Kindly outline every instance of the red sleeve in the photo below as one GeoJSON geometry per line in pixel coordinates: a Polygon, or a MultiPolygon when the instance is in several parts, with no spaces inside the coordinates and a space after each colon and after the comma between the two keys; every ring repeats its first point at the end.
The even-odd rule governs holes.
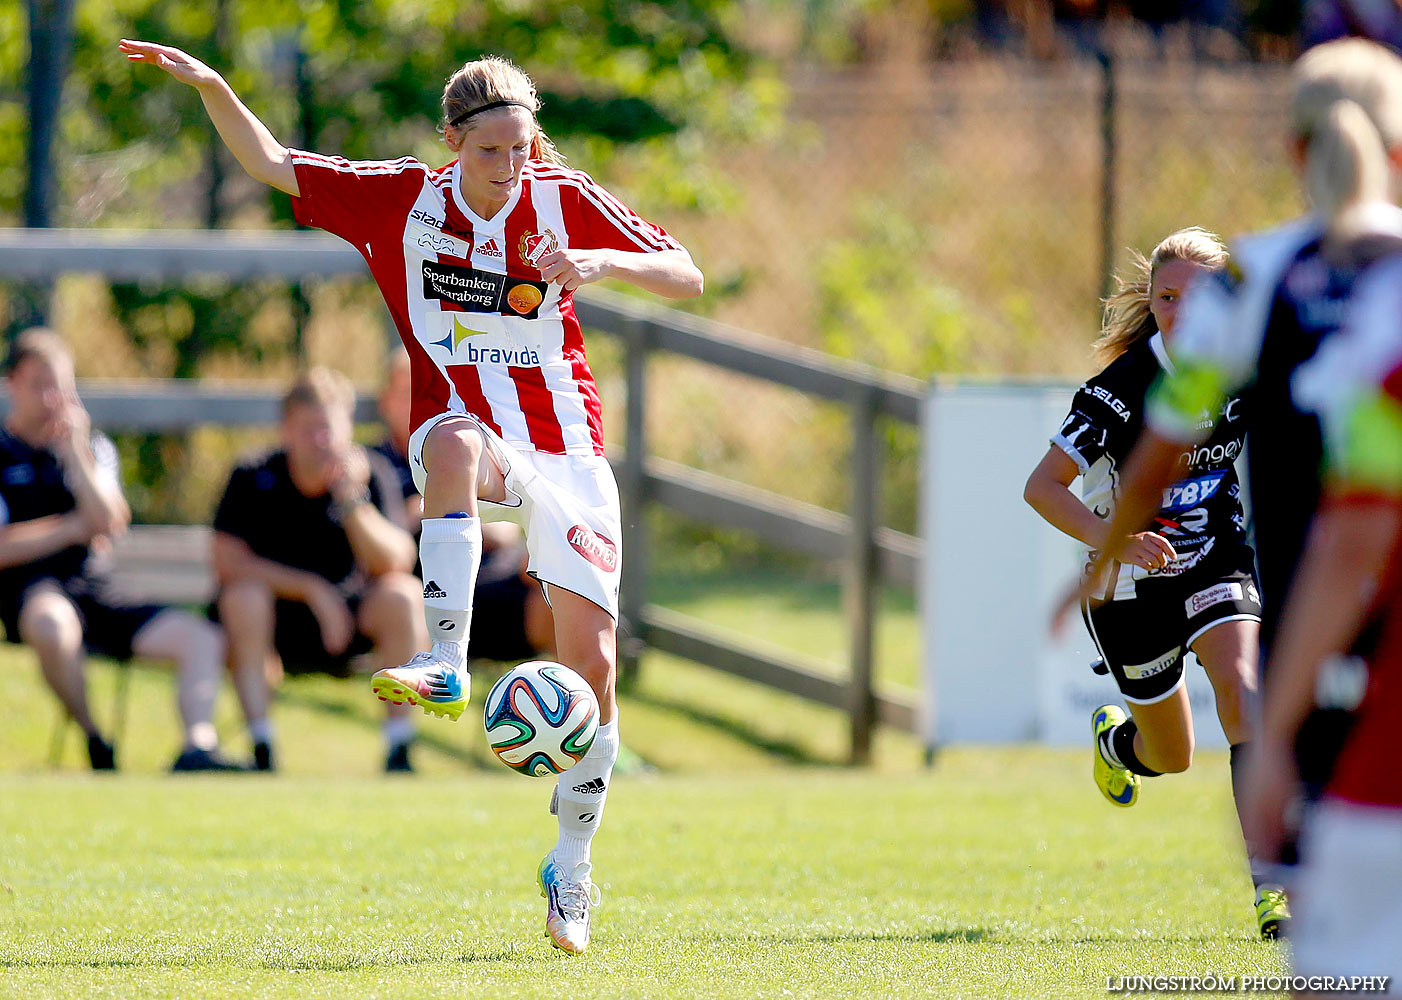
{"type": "Polygon", "coordinates": [[[637,252],[653,252],[682,249],[682,245],[660,227],[643,219],[581,171],[570,171],[571,181],[561,186],[561,204],[572,209],[568,222],[571,247],[581,249],[607,248],[637,252]]]}
{"type": "Polygon", "coordinates": [[[389,161],[352,161],[293,149],[292,160],[300,196],[292,198],[294,216],[299,223],[324,230],[341,237],[363,249],[371,239],[377,225],[408,212],[422,187],[426,169],[422,163],[410,157],[389,161]]]}

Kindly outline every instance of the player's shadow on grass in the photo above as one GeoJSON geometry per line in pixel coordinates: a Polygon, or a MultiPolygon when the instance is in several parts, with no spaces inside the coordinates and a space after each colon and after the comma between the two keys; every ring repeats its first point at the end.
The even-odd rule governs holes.
{"type": "MultiPolygon", "coordinates": [[[[280,686],[275,697],[279,704],[296,707],[330,716],[377,734],[383,724],[383,712],[378,711],[379,701],[368,696],[363,707],[318,691],[314,686],[299,683],[297,679],[291,677],[280,686]]],[[[415,745],[429,749],[479,770],[489,770],[492,764],[485,755],[436,735],[430,727],[422,727],[416,732],[415,745]]],[[[355,683],[360,679],[356,676],[349,679],[347,683],[355,683]]]]}
{"type": "MultiPolygon", "coordinates": [[[[999,933],[980,927],[950,928],[925,932],[915,931],[868,931],[854,930],[849,932],[831,933],[799,934],[771,938],[764,936],[763,940],[786,944],[839,944],[859,942],[906,944],[945,943],[955,943],[959,944],[997,941],[1003,939],[999,933]]],[[[747,937],[751,942],[757,938],[747,937]]]]}
{"type": "Polygon", "coordinates": [[[518,963],[533,957],[529,952],[518,948],[503,948],[489,951],[464,951],[452,954],[442,952],[411,955],[359,956],[339,958],[282,960],[268,959],[238,963],[273,971],[349,972],[366,969],[387,969],[427,965],[477,964],[488,963],[518,963]]]}
{"type": "Polygon", "coordinates": [[[314,958],[283,959],[224,953],[209,958],[157,956],[148,958],[88,957],[77,955],[66,958],[0,958],[0,969],[69,968],[179,968],[190,969],[230,964],[237,967],[282,971],[348,972],[361,969],[405,967],[423,965],[498,963],[544,960],[551,956],[537,954],[525,948],[504,948],[488,951],[465,951],[449,956],[442,952],[417,955],[353,956],[318,959],[314,958]]]}
{"type": "Polygon", "coordinates": [[[775,757],[797,764],[812,765],[837,765],[835,761],[815,755],[806,747],[787,739],[767,737],[760,733],[749,723],[700,708],[693,704],[634,689],[627,692],[621,692],[628,700],[683,717],[693,722],[709,726],[775,757]]]}

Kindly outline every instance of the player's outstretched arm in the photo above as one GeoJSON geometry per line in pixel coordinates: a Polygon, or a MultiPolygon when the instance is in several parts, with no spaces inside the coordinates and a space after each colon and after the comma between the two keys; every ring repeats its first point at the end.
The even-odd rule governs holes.
{"type": "Polygon", "coordinates": [[[654,252],[634,252],[606,249],[571,249],[553,251],[541,257],[539,264],[545,281],[559,283],[566,292],[607,277],[620,279],[655,294],[670,298],[692,298],[701,295],[704,289],[704,276],[685,249],[677,249],[654,252]]]}
{"type": "Polygon", "coordinates": [[[224,142],[245,170],[256,179],[296,197],[300,193],[289,151],[275,139],[269,130],[241,101],[220,74],[199,60],[177,48],[141,41],[122,39],[118,49],[132,62],[153,65],[198,91],[211,120],[224,142]]]}

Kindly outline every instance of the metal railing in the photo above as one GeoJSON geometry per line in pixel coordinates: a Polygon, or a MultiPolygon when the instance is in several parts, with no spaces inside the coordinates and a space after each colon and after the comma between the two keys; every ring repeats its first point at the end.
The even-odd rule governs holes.
{"type": "MultiPolygon", "coordinates": [[[[921,540],[880,526],[877,513],[883,449],[876,422],[881,416],[919,425],[924,387],[918,382],[607,291],[592,289],[576,297],[576,312],[586,328],[619,337],[624,344],[627,394],[624,455],[614,458],[625,515],[623,546],[628,555],[620,596],[623,615],[636,625],[636,636],[620,650],[623,680],[637,678],[642,653],[650,647],[848,712],[851,759],[858,763],[868,760],[876,724],[918,732],[916,700],[911,696],[877,691],[874,680],[874,643],[877,594],[881,578],[913,586],[922,552],[921,540]],[[845,515],[649,456],[645,412],[650,358],[666,352],[846,405],[853,433],[850,510],[845,515]],[[819,662],[744,642],[701,621],[647,603],[646,580],[649,559],[644,514],[648,504],[659,504],[705,523],[755,532],[769,544],[799,553],[845,562],[844,599],[849,632],[847,680],[835,677],[819,662]]],[[[98,272],[115,281],[183,279],[195,275],[218,275],[233,279],[368,276],[362,256],[341,240],[316,233],[18,230],[0,230],[0,277],[46,280],[65,272],[98,272]]],[[[280,390],[173,380],[122,382],[86,381],[80,389],[96,424],[110,430],[176,431],[201,424],[231,425],[276,423],[280,390]]],[[[361,399],[357,416],[372,419],[372,401],[361,399]]]]}

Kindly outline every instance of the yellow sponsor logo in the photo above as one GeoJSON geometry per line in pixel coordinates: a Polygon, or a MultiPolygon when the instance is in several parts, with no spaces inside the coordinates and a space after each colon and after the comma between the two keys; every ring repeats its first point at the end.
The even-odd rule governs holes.
{"type": "Polygon", "coordinates": [[[460,321],[455,316],[454,321],[454,327],[452,335],[452,349],[455,351],[462,342],[471,337],[487,335],[485,331],[478,331],[469,329],[463,326],[460,321]]]}

